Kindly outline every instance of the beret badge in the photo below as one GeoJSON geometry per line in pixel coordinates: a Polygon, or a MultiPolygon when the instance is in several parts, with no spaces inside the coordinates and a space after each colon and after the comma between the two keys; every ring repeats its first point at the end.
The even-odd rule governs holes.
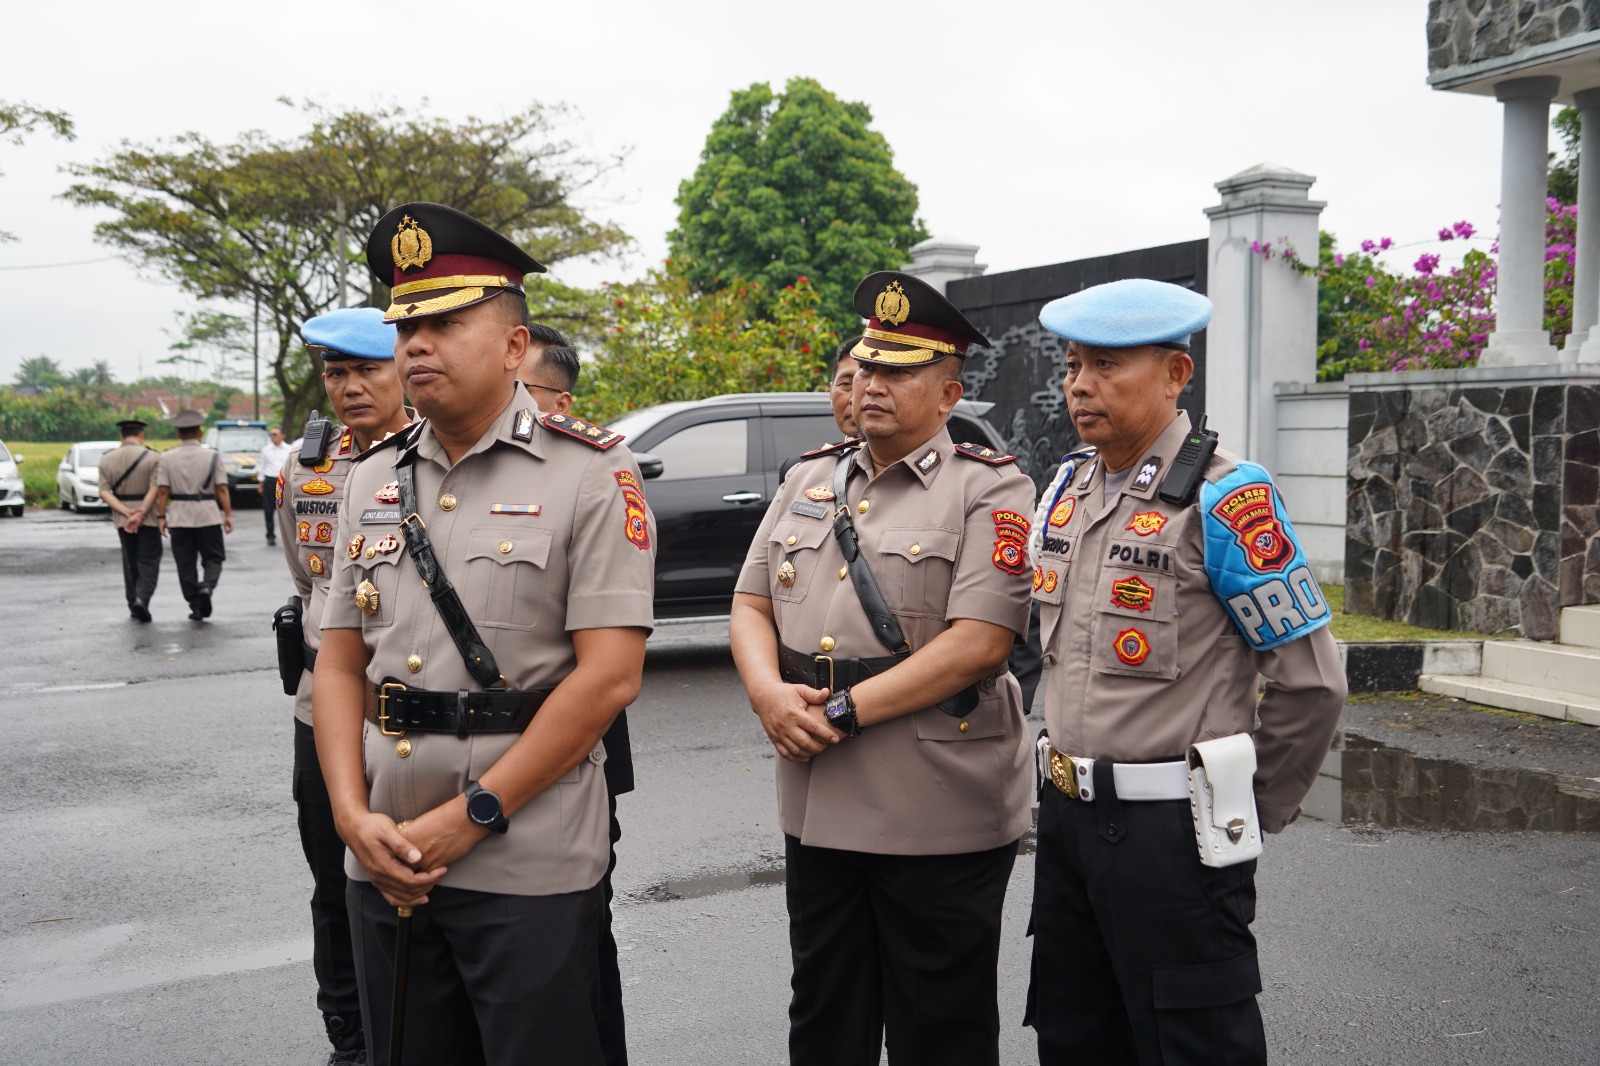
{"type": "Polygon", "coordinates": [[[391,241],[391,250],[395,265],[399,270],[422,269],[432,257],[432,240],[430,234],[408,215],[402,218],[391,241]]]}
{"type": "Polygon", "coordinates": [[[893,281],[877,296],[874,308],[876,318],[885,325],[896,327],[904,323],[910,316],[910,302],[899,281],[893,281]]]}

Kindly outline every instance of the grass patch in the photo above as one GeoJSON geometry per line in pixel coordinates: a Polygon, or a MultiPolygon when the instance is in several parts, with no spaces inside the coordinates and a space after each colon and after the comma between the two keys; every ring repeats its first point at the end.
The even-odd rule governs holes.
{"type": "Polygon", "coordinates": [[[1468,639],[1495,639],[1490,635],[1458,630],[1444,631],[1425,628],[1371,616],[1345,613],[1343,586],[1323,585],[1322,589],[1333,611],[1331,626],[1335,638],[1344,641],[1406,641],[1468,639]]]}
{"type": "MultiPolygon", "coordinates": [[[[42,508],[56,508],[59,504],[57,477],[59,465],[75,442],[35,442],[7,441],[7,447],[14,457],[20,453],[24,461],[18,465],[24,481],[27,506],[42,508]]],[[[177,445],[178,440],[146,440],[149,446],[162,452],[177,445]]]]}

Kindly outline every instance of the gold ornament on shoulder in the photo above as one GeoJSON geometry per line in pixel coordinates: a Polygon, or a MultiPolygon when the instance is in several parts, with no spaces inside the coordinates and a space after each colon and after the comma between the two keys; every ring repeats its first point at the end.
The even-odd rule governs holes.
{"type": "Polygon", "coordinates": [[[899,326],[908,319],[910,312],[910,303],[899,281],[890,283],[876,298],[875,307],[875,315],[880,322],[890,326],[899,326]]]}
{"type": "Polygon", "coordinates": [[[398,226],[396,234],[391,238],[391,252],[396,267],[401,270],[420,269],[432,258],[432,238],[411,216],[404,216],[398,226]]]}

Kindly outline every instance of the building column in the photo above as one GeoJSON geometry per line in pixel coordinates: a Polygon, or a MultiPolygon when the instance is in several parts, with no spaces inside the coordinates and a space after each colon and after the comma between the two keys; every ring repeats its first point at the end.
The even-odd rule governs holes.
{"type": "Polygon", "coordinates": [[[1481,358],[1481,366],[1539,365],[1558,362],[1560,356],[1542,327],[1549,118],[1550,105],[1559,88],[1559,77],[1530,77],[1504,81],[1495,86],[1496,97],[1504,107],[1501,176],[1501,223],[1495,304],[1496,324],[1481,358]]]}
{"type": "Polygon", "coordinates": [[[1573,99],[1581,124],[1579,151],[1578,197],[1572,328],[1563,352],[1563,361],[1573,361],[1589,338],[1591,330],[1600,322],[1600,88],[1575,92],[1573,99]]]}
{"type": "Polygon", "coordinates": [[[911,261],[902,268],[904,272],[920,278],[942,293],[947,292],[946,286],[950,281],[979,276],[985,272],[987,265],[975,262],[980,246],[948,238],[930,238],[910,248],[911,261]]]}

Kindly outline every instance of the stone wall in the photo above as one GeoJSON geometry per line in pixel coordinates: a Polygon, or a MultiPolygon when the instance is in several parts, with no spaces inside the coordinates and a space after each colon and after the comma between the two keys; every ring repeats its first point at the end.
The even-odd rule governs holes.
{"type": "Polygon", "coordinates": [[[1600,370],[1552,367],[1355,375],[1350,379],[1350,403],[1345,570],[1347,610],[1433,627],[1494,633],[1514,631],[1533,639],[1555,639],[1561,606],[1600,602],[1600,370]]]}
{"type": "Polygon", "coordinates": [[[1427,27],[1430,74],[1477,62],[1503,57],[1580,33],[1600,29],[1600,0],[1429,0],[1427,27]]]}

